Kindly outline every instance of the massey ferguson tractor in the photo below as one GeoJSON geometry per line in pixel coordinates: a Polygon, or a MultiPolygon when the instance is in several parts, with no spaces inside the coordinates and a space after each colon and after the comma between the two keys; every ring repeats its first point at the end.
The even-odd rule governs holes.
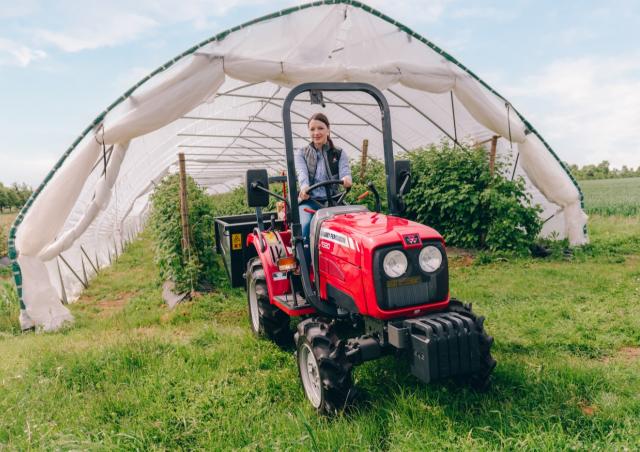
{"type": "MultiPolygon", "coordinates": [[[[383,94],[371,85],[359,83],[308,83],[296,87],[288,95],[283,106],[283,125],[288,175],[269,178],[266,170],[252,169],[246,173],[247,204],[256,208],[256,216],[244,215],[216,219],[217,243],[234,286],[246,284],[250,325],[255,334],[282,344],[292,341],[291,319],[296,318],[297,323],[293,337],[301,382],[308,400],[321,413],[332,414],[347,407],[353,399],[352,368],[359,364],[392,353],[409,361],[411,373],[424,383],[450,378],[466,382],[479,391],[488,387],[490,375],[496,364],[490,353],[493,340],[483,329],[484,318],[475,314],[470,305],[450,298],[446,249],[442,236],[432,228],[400,217],[404,207],[403,197],[412,187],[409,161],[394,161],[389,106],[383,94]],[[301,93],[310,92],[312,103],[322,103],[322,91],[359,91],[367,93],[375,99],[381,111],[389,215],[380,213],[380,196],[372,183],[367,187],[376,199],[377,210],[372,212],[366,206],[345,204],[345,191],[339,192],[322,208],[316,211],[311,224],[310,240],[311,262],[306,261],[300,222],[290,109],[293,100],[301,93]],[[279,221],[273,214],[267,219],[261,210],[268,206],[272,196],[285,205],[285,217],[279,221]],[[270,190],[272,182],[283,182],[284,196],[270,190]]],[[[318,187],[342,185],[341,180],[330,180],[310,186],[308,192],[318,187]]]]}

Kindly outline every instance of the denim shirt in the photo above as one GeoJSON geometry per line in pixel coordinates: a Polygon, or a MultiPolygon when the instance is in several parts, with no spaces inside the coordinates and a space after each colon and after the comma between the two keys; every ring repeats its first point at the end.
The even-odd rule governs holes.
{"type": "MultiPolygon", "coordinates": [[[[304,148],[297,150],[294,155],[294,161],[300,190],[312,184],[309,180],[309,173],[304,154],[304,148]]],[[[321,151],[315,149],[318,162],[314,178],[313,184],[328,180],[330,179],[326,169],[323,156],[320,152],[326,152],[329,148],[329,144],[324,144],[321,151]]],[[[344,149],[341,153],[339,162],[339,174],[334,176],[341,180],[346,176],[351,177],[351,172],[347,155],[344,149]]],[[[309,193],[311,198],[315,199],[326,200],[326,192],[324,187],[320,187],[309,193]]],[[[308,145],[313,147],[313,144],[308,145]]]]}

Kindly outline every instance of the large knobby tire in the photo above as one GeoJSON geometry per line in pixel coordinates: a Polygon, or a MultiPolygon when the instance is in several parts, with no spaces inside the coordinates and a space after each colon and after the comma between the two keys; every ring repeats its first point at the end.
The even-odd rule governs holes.
{"type": "Polygon", "coordinates": [[[287,345],[291,343],[290,317],[285,313],[276,307],[270,304],[268,290],[263,269],[258,257],[249,261],[246,274],[248,311],[251,329],[256,336],[270,339],[279,345],[287,345]]]}
{"type": "Polygon", "coordinates": [[[475,315],[472,311],[470,304],[465,304],[458,300],[453,299],[450,301],[449,310],[460,313],[472,317],[477,327],[479,332],[480,367],[477,372],[466,377],[460,381],[470,385],[475,390],[481,392],[487,391],[491,385],[491,374],[496,366],[497,362],[492,356],[490,350],[494,341],[493,337],[488,335],[484,328],[484,317],[475,315]]]}
{"type": "Polygon", "coordinates": [[[309,318],[298,324],[295,340],[297,349],[296,354],[300,378],[306,396],[316,410],[321,414],[333,415],[347,408],[353,400],[354,394],[351,372],[353,364],[346,359],[344,344],[335,334],[329,324],[317,318],[309,318]]]}

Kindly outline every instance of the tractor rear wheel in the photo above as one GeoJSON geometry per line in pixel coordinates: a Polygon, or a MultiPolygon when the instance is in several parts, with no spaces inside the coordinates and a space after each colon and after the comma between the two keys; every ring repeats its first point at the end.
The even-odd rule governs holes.
{"type": "Polygon", "coordinates": [[[461,313],[472,317],[479,331],[479,337],[480,367],[477,372],[466,377],[461,382],[467,383],[475,390],[481,392],[488,390],[491,384],[490,376],[496,365],[496,361],[492,356],[490,352],[491,347],[494,341],[493,337],[488,335],[484,328],[484,317],[474,314],[470,304],[466,304],[456,299],[451,299],[449,307],[450,311],[461,313]]]}
{"type": "Polygon", "coordinates": [[[318,318],[309,318],[298,324],[295,340],[297,348],[297,360],[300,378],[307,398],[318,412],[325,414],[332,415],[348,407],[354,398],[354,393],[351,372],[353,365],[346,357],[343,341],[340,341],[333,331],[331,325],[318,318]]]}
{"type": "Polygon", "coordinates": [[[264,271],[258,257],[249,260],[246,274],[248,310],[251,329],[256,336],[269,338],[279,345],[286,345],[291,343],[290,317],[285,313],[270,303],[270,301],[264,271]]]}

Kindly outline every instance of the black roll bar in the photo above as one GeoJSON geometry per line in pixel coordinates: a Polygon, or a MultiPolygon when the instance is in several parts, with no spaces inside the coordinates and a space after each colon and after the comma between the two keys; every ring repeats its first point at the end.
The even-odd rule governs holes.
{"type": "Polygon", "coordinates": [[[309,264],[304,257],[302,236],[299,214],[297,179],[295,170],[291,113],[291,105],[295,98],[303,92],[342,91],[359,91],[367,93],[374,98],[380,107],[382,124],[384,158],[387,175],[386,181],[387,187],[388,206],[391,214],[400,214],[401,206],[397,194],[393,149],[390,109],[386,99],[380,90],[370,84],[362,83],[330,83],[306,83],[294,87],[286,97],[282,108],[283,126],[287,164],[287,174],[289,190],[289,200],[292,236],[296,252],[300,260],[302,284],[306,300],[321,313],[333,317],[338,316],[337,308],[330,304],[320,302],[319,295],[314,293],[309,276],[309,264]]]}
{"type": "Polygon", "coordinates": [[[381,112],[383,139],[383,149],[387,178],[387,193],[389,210],[392,215],[400,214],[401,210],[397,197],[397,192],[393,152],[392,131],[389,105],[381,91],[372,85],[364,83],[350,83],[330,82],[326,83],[306,83],[294,87],[286,97],[282,108],[283,120],[283,127],[287,165],[287,172],[292,220],[292,229],[295,237],[296,232],[295,225],[299,227],[298,196],[297,180],[295,170],[291,115],[291,106],[294,100],[299,94],[310,91],[360,91],[371,95],[379,105],[381,112]]]}

